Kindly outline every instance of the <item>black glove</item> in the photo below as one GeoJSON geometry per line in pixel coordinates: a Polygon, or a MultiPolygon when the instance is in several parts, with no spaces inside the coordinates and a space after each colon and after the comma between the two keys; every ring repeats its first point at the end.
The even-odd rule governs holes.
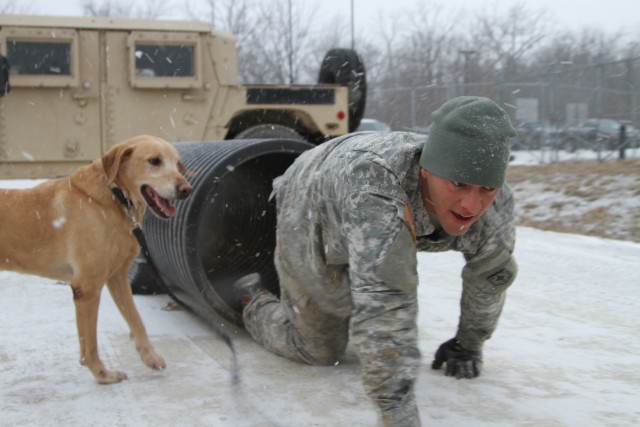
{"type": "Polygon", "coordinates": [[[462,347],[455,337],[454,338],[440,345],[435,355],[434,361],[432,363],[432,369],[440,369],[443,363],[447,363],[445,374],[447,376],[454,376],[458,379],[462,378],[466,378],[470,379],[479,376],[482,368],[482,356],[481,351],[474,351],[468,350],[462,347]]]}

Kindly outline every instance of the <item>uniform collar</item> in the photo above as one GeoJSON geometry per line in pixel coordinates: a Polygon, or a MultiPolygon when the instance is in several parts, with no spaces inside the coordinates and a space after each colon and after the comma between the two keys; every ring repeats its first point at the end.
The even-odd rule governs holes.
{"type": "Polygon", "coordinates": [[[419,153],[406,176],[404,181],[404,185],[409,199],[410,207],[413,213],[416,236],[425,236],[433,234],[440,225],[436,218],[432,217],[426,209],[422,201],[420,179],[419,153]]]}

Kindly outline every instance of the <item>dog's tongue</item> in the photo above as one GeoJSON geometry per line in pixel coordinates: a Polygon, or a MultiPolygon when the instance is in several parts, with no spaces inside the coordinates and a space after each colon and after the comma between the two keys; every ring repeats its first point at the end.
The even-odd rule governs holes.
{"type": "Polygon", "coordinates": [[[163,198],[157,195],[156,194],[155,200],[158,207],[168,218],[171,218],[176,215],[177,210],[170,200],[166,199],[163,198]]]}
{"type": "Polygon", "coordinates": [[[170,200],[164,198],[159,195],[149,187],[146,187],[146,193],[153,202],[155,206],[155,208],[168,218],[171,218],[176,215],[177,210],[170,200]]]}

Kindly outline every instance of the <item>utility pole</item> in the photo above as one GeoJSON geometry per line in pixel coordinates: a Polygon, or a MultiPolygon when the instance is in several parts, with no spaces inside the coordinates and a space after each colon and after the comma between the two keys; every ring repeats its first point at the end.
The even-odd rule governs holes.
{"type": "Polygon", "coordinates": [[[289,32],[288,39],[288,51],[289,73],[289,83],[292,84],[294,83],[293,62],[293,36],[292,13],[292,0],[288,0],[288,23],[289,29],[288,34],[289,32]]]}
{"type": "Polygon", "coordinates": [[[355,45],[354,28],[355,27],[354,22],[354,0],[351,0],[351,48],[352,50],[355,49],[355,45]]]}

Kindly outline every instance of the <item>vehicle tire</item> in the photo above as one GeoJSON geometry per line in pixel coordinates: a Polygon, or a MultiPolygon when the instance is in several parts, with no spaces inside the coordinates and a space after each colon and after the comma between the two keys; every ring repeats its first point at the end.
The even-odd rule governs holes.
{"type": "Polygon", "coordinates": [[[367,89],[365,68],[363,62],[357,52],[351,49],[332,49],[327,52],[321,64],[318,80],[319,84],[337,84],[348,87],[349,100],[348,104],[349,112],[349,132],[355,131],[364,115],[367,89]]]}
{"type": "Polygon", "coordinates": [[[304,138],[294,130],[285,126],[276,124],[261,124],[245,129],[237,134],[234,139],[255,139],[278,138],[283,138],[300,140],[304,140],[304,138]]]}

